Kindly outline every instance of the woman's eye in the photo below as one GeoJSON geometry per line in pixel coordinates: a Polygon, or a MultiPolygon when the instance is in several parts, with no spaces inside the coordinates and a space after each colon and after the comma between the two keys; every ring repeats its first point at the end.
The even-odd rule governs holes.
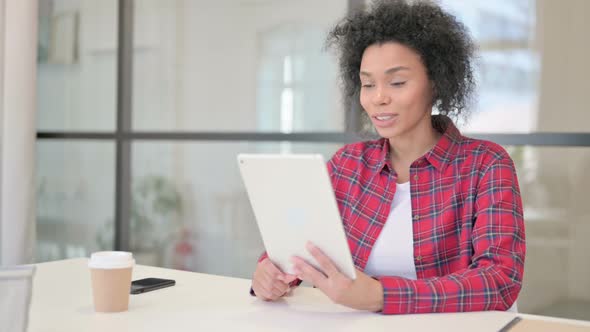
{"type": "Polygon", "coordinates": [[[406,82],[404,81],[402,82],[392,82],[391,85],[397,87],[403,86],[406,82]]]}
{"type": "Polygon", "coordinates": [[[361,87],[365,88],[369,88],[374,86],[373,84],[369,83],[363,83],[362,82],[361,87]]]}

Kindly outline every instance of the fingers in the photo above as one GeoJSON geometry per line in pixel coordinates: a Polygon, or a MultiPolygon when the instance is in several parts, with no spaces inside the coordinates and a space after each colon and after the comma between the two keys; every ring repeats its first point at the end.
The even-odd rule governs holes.
{"type": "Polygon", "coordinates": [[[281,297],[286,294],[290,290],[289,286],[283,283],[278,281],[274,283],[270,284],[261,282],[257,280],[254,280],[252,286],[256,295],[264,300],[275,300],[281,297]]]}
{"type": "Polygon", "coordinates": [[[263,264],[263,270],[270,280],[278,280],[282,281],[287,284],[292,281],[295,280],[296,276],[291,275],[284,273],[275,265],[267,258],[260,263],[263,264]]]}
{"type": "Polygon", "coordinates": [[[284,274],[284,276],[281,280],[286,283],[289,284],[297,279],[297,276],[295,275],[288,274],[284,274]]]}
{"type": "Polygon", "coordinates": [[[289,286],[281,283],[280,285],[273,285],[272,291],[274,296],[275,295],[277,298],[281,297],[286,294],[289,290],[289,286]]]}
{"type": "Polygon", "coordinates": [[[253,277],[252,286],[256,296],[264,300],[275,300],[286,294],[288,292],[289,288],[288,282],[283,281],[288,279],[286,274],[282,273],[268,258],[259,263],[253,277]]]}
{"type": "Polygon", "coordinates": [[[279,268],[275,266],[269,258],[267,258],[262,261],[262,262],[259,263],[263,265],[264,269],[265,272],[270,275],[281,275],[283,274],[279,268]]]}
{"type": "Polygon", "coordinates": [[[299,257],[293,257],[292,261],[294,265],[294,270],[297,275],[299,279],[309,282],[321,289],[325,286],[325,282],[327,281],[327,277],[323,273],[319,271],[299,257]]]}
{"type": "Polygon", "coordinates": [[[324,254],[321,250],[310,242],[306,243],[306,248],[315,259],[322,269],[325,274],[330,277],[334,277],[341,273],[329,257],[324,254]]]}
{"type": "Polygon", "coordinates": [[[267,285],[256,280],[253,280],[252,285],[252,287],[257,297],[265,301],[272,300],[276,299],[272,292],[272,289],[267,287],[267,285]]]}

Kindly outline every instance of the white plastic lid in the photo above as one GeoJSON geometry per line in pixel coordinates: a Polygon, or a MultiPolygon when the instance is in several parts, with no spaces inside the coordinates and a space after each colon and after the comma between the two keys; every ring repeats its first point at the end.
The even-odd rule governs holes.
{"type": "Polygon", "coordinates": [[[89,268],[102,269],[113,269],[133,267],[136,261],[133,258],[132,253],[128,252],[118,251],[103,251],[101,252],[97,252],[92,254],[88,264],[89,268]]]}

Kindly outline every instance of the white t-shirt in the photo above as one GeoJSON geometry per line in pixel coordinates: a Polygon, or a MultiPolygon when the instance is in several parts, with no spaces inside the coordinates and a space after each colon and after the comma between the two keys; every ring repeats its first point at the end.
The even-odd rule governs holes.
{"type": "MultiPolygon", "coordinates": [[[[412,214],[410,182],[398,184],[393,200],[388,219],[374,245],[370,255],[364,272],[371,276],[397,276],[415,280],[417,279],[413,251],[413,239],[412,214]]],[[[516,301],[507,311],[512,312],[518,312],[516,301]]]]}
{"type": "Polygon", "coordinates": [[[410,279],[417,279],[413,251],[413,241],[412,212],[410,188],[410,182],[397,184],[389,216],[381,232],[374,245],[365,268],[365,273],[372,276],[398,276],[410,279]]]}

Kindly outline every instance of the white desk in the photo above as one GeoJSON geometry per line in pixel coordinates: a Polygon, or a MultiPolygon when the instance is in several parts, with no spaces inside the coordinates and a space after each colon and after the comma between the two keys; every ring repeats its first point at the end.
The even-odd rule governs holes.
{"type": "MultiPolygon", "coordinates": [[[[304,331],[352,331],[356,332],[375,331],[497,331],[516,315],[504,312],[485,312],[450,314],[433,314],[386,316],[373,313],[356,311],[334,304],[317,289],[302,287],[295,290],[291,296],[277,302],[264,302],[248,295],[250,280],[224,277],[137,265],[133,272],[133,278],[156,277],[176,279],[176,286],[138,295],[131,295],[129,312],[109,314],[100,314],[93,311],[90,278],[86,258],[38,264],[34,283],[29,325],[29,332],[54,331],[65,332],[94,331],[107,332],[130,331],[304,331]]],[[[558,319],[527,315],[520,315],[530,318],[563,321],[558,319]]],[[[578,324],[590,327],[590,322],[568,321],[578,324]]]]}

